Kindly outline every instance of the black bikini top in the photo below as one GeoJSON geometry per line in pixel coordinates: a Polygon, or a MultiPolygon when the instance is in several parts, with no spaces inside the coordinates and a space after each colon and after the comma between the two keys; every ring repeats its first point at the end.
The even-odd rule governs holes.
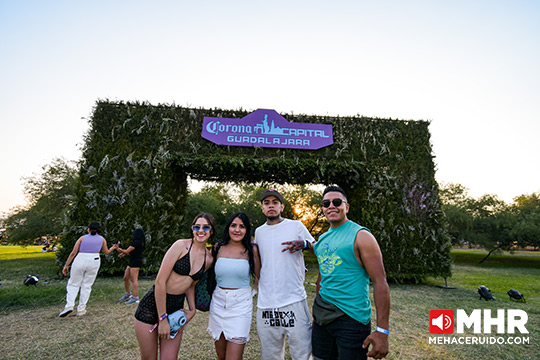
{"type": "Polygon", "coordinates": [[[196,274],[190,275],[191,268],[190,259],[190,252],[193,244],[193,240],[186,255],[176,261],[173,267],[173,271],[180,275],[189,276],[196,281],[201,279],[204,273],[206,264],[206,253],[204,257],[204,262],[202,267],[196,274]]]}

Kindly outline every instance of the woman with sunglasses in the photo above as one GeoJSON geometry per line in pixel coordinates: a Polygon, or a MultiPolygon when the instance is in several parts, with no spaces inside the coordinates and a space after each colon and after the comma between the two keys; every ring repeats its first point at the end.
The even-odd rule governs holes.
{"type": "Polygon", "coordinates": [[[210,308],[208,331],[215,341],[215,349],[219,360],[229,360],[242,359],[245,344],[249,341],[249,335],[253,308],[252,293],[250,285],[251,276],[259,277],[261,264],[257,247],[251,243],[251,226],[248,216],[243,212],[237,212],[230,217],[224,230],[223,241],[217,243],[214,249],[214,256],[216,257],[215,270],[217,285],[213,293],[210,308]]]}
{"type": "Polygon", "coordinates": [[[210,214],[201,213],[192,221],[192,238],[177,240],[169,249],[163,259],[153,287],[141,300],[135,314],[135,332],[139,345],[142,359],[158,359],[158,346],[161,359],[177,359],[182,337],[182,333],[185,325],[180,329],[174,338],[170,338],[170,327],[167,317],[178,310],[183,309],[187,320],[186,325],[195,315],[195,300],[194,291],[195,285],[212,264],[213,260],[211,253],[206,247],[207,242],[213,243],[215,236],[215,224],[214,219],[210,214]],[[184,309],[184,301],[187,297],[188,309],[184,309]]]}

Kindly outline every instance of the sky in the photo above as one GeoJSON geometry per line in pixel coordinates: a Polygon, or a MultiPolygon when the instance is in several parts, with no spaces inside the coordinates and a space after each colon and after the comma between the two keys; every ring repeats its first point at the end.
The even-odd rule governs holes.
{"type": "Polygon", "coordinates": [[[369,1],[357,0],[192,1],[172,0],[136,1],[76,1],[0,0],[0,214],[26,204],[23,188],[24,178],[40,174],[42,167],[58,157],[70,160],[80,159],[84,135],[89,127],[87,120],[98,100],[138,101],[194,107],[254,110],[258,108],[274,109],[280,113],[342,116],[361,115],[371,117],[429,121],[437,181],[441,183],[458,183],[468,188],[470,197],[492,194],[509,203],[516,196],[540,191],[540,1],[455,0],[369,1]]]}

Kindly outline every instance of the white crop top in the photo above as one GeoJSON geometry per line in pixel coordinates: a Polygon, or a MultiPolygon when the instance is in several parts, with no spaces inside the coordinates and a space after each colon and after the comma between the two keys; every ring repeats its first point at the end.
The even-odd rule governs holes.
{"type": "Polygon", "coordinates": [[[244,259],[238,259],[219,257],[216,262],[215,266],[215,270],[217,285],[222,288],[229,288],[233,289],[244,288],[250,288],[250,268],[248,260],[244,259]]]}

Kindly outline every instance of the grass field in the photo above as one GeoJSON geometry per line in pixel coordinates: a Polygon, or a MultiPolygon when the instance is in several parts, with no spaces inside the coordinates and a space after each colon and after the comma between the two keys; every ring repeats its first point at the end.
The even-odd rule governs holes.
{"type": "MultiPolygon", "coordinates": [[[[471,250],[456,250],[451,253],[454,259],[453,276],[448,279],[448,285],[458,288],[453,290],[441,289],[435,285],[444,285],[444,278],[431,278],[419,285],[390,284],[392,301],[390,347],[389,359],[540,359],[540,253],[522,252],[492,256],[482,265],[477,264],[487,252],[471,250]],[[492,345],[437,345],[429,343],[429,338],[439,336],[429,334],[429,309],[463,309],[468,313],[474,309],[492,309],[493,314],[498,309],[524,309],[528,315],[527,327],[529,334],[514,334],[529,339],[529,345],[496,344],[492,345]],[[487,302],[478,299],[477,287],[485,284],[499,300],[487,302]],[[505,293],[514,287],[526,295],[527,303],[511,302],[505,293]]],[[[40,253],[40,247],[23,247],[0,246],[0,321],[4,324],[0,346],[0,359],[139,359],[138,346],[132,329],[135,307],[116,302],[123,292],[122,277],[97,277],[87,309],[89,314],[80,318],[73,316],[57,318],[63,307],[67,280],[62,278],[55,263],[55,253],[40,253]],[[22,285],[27,273],[40,276],[40,283],[35,287],[22,285]]],[[[185,331],[179,359],[216,359],[211,337],[206,333],[208,313],[199,312],[185,331]]],[[[306,288],[310,306],[316,293],[313,284],[317,277],[317,267],[312,257],[306,256],[308,270],[306,288]]],[[[246,348],[244,359],[259,359],[259,342],[253,325],[251,339],[246,348]]],[[[144,279],[140,281],[143,295],[152,285],[153,281],[144,279]]],[[[443,336],[457,337],[474,335],[468,329],[466,334],[452,334],[443,336]]],[[[509,338],[506,334],[492,334],[503,339],[509,338]]]]}

